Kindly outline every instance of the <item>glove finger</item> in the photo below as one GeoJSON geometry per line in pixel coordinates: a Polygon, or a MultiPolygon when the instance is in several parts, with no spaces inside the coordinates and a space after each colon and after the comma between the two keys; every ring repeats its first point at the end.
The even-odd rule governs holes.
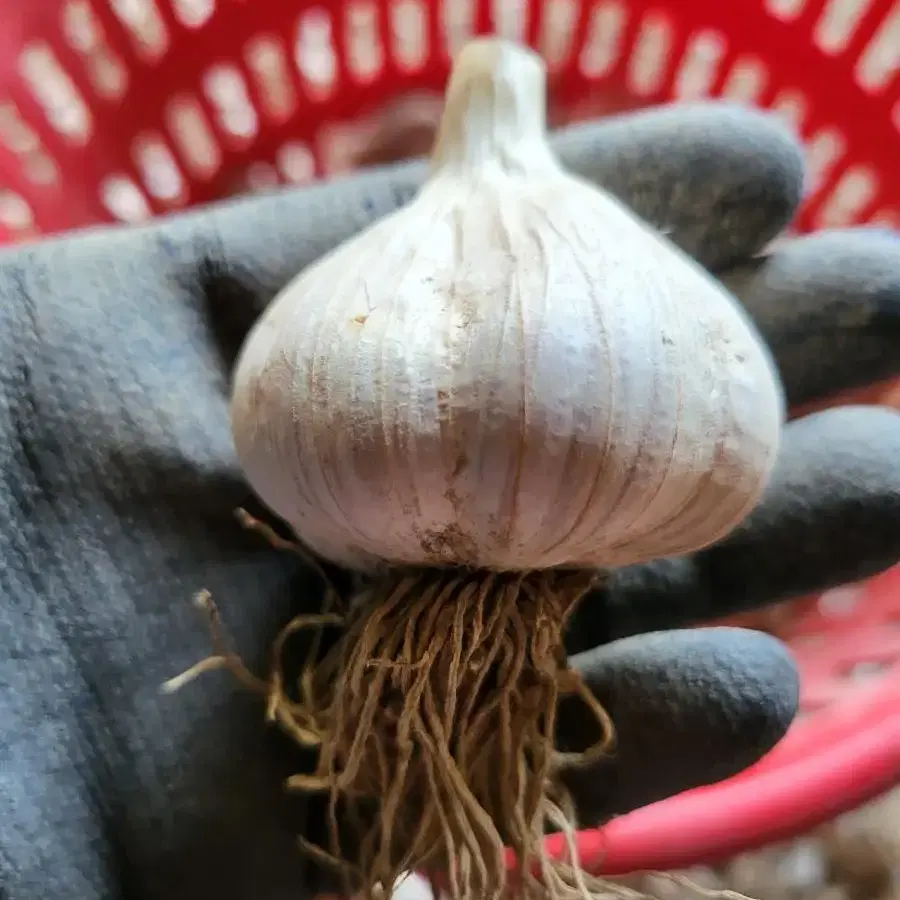
{"type": "Polygon", "coordinates": [[[798,406],[900,374],[900,241],[893,233],[864,228],[824,232],[787,242],[763,257],[735,267],[720,276],[724,284],[741,300],[772,350],[790,406],[798,406]]]}
{"type": "Polygon", "coordinates": [[[791,221],[802,197],[804,170],[802,148],[778,119],[769,114],[717,102],[687,106],[671,106],[618,116],[559,132],[556,146],[568,167],[606,188],[703,265],[715,271],[756,254],[791,221]]]}
{"type": "MultiPolygon", "coordinates": [[[[739,629],[718,628],[648,634],[629,638],[577,656],[571,660],[612,719],[616,732],[616,744],[609,756],[587,767],[569,769],[565,775],[583,825],[596,825],[614,816],[692,788],[729,778],[757,761],[782,738],[796,713],[798,702],[798,673],[785,646],[765,634],[739,629]]],[[[583,703],[573,696],[561,704],[558,731],[559,747],[572,751],[585,750],[600,737],[599,727],[583,703]]]]}
{"type": "Polygon", "coordinates": [[[761,502],[741,525],[717,545],[690,556],[629,567],[613,572],[605,589],[578,608],[566,640],[572,653],[624,636],[706,621],[872,576],[900,560],[900,414],[882,407],[832,408],[791,422],[786,426],[775,472],[761,502]]]}

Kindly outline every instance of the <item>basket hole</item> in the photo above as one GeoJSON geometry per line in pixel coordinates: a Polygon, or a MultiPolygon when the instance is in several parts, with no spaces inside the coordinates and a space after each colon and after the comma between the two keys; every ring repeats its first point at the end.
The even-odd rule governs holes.
{"type": "Polygon", "coordinates": [[[862,211],[870,205],[875,198],[878,190],[878,180],[874,171],[864,166],[854,166],[845,172],[820,208],[816,219],[819,227],[837,227],[855,222],[862,211]]]}
{"type": "Polygon", "coordinates": [[[868,91],[875,91],[885,86],[893,77],[900,65],[900,5],[896,5],[880,26],[861,54],[855,69],[855,78],[862,88],[868,91]]]}
{"type": "Polygon", "coordinates": [[[219,146],[199,104],[195,99],[187,97],[176,97],[167,104],[165,115],[167,127],[178,150],[188,169],[196,176],[203,179],[211,177],[220,167],[222,160],[219,146]]]}
{"type": "Polygon", "coordinates": [[[215,0],[170,0],[174,14],[180,23],[186,27],[193,29],[201,27],[209,21],[215,11],[215,0]]]}
{"type": "Polygon", "coordinates": [[[169,44],[169,35],[155,0],[108,0],[113,12],[130,34],[140,56],[147,61],[154,62],[160,59],[167,51],[169,44]]]}
{"type": "Polygon", "coordinates": [[[768,11],[775,17],[783,21],[790,21],[796,18],[801,14],[806,3],[806,0],[765,0],[765,5],[768,11]]]}
{"type": "Polygon", "coordinates": [[[34,227],[35,223],[33,212],[30,206],[24,198],[17,193],[7,190],[0,190],[0,224],[11,231],[18,232],[28,231],[34,227]]]}
{"type": "Polygon", "coordinates": [[[136,138],[132,146],[132,153],[135,164],[141,173],[144,184],[150,196],[162,202],[172,204],[183,200],[186,193],[186,185],[173,154],[157,135],[143,135],[136,138]]]}
{"type": "Polygon", "coordinates": [[[608,73],[615,65],[619,57],[626,20],[626,8],[615,0],[608,0],[595,7],[589,23],[587,40],[579,58],[579,67],[584,75],[589,78],[598,78],[608,73]]]}
{"type": "Polygon", "coordinates": [[[745,56],[737,60],[730,70],[722,89],[722,96],[734,102],[752,105],[757,103],[767,84],[769,75],[768,70],[764,63],[757,57],[745,56]]]}
{"type": "Polygon", "coordinates": [[[393,53],[396,63],[403,69],[414,72],[423,66],[428,55],[427,36],[427,22],[425,9],[421,0],[396,0],[391,7],[390,19],[393,42],[393,53]]]}
{"type": "Polygon", "coordinates": [[[36,133],[21,117],[17,108],[11,104],[2,104],[0,108],[0,143],[14,154],[19,155],[35,151],[39,149],[41,145],[40,139],[36,133]]]}
{"type": "MultiPolygon", "coordinates": [[[[526,32],[529,7],[527,0],[492,0],[492,18],[493,30],[497,35],[510,40],[523,41],[526,32]]],[[[549,2],[542,5],[546,8],[549,2]]]]}
{"type": "Polygon", "coordinates": [[[123,63],[109,51],[104,48],[92,55],[87,64],[89,77],[96,92],[105,99],[112,100],[119,99],[125,95],[128,84],[128,75],[123,63]]]}
{"type": "Polygon", "coordinates": [[[204,92],[215,109],[216,122],[220,129],[229,136],[247,141],[253,138],[257,133],[259,125],[257,113],[250,100],[246,83],[242,74],[234,65],[222,64],[211,68],[203,77],[204,92]]]}
{"type": "Polygon", "coordinates": [[[807,172],[808,188],[811,192],[817,191],[826,177],[845,153],[846,145],[843,134],[835,129],[822,129],[806,144],[805,155],[807,172]]]}
{"type": "Polygon", "coordinates": [[[19,58],[19,71],[37,101],[42,108],[50,125],[58,132],[78,144],[85,144],[91,135],[92,121],[90,111],[70,77],[59,63],[50,47],[44,44],[33,44],[26,47],[19,58]]]}
{"type": "Polygon", "coordinates": [[[59,180],[59,169],[53,159],[44,152],[38,151],[28,155],[23,161],[22,165],[24,177],[30,182],[36,185],[43,186],[54,184],[59,180]]]}
{"type": "Polygon", "coordinates": [[[475,5],[476,0],[443,0],[443,27],[448,53],[452,56],[456,55],[473,34],[474,27],[475,5]]]}
{"type": "Polygon", "coordinates": [[[547,0],[543,7],[543,16],[538,47],[551,69],[558,69],[566,63],[572,52],[572,47],[578,17],[579,5],[575,0],[547,0]]]}
{"type": "Polygon", "coordinates": [[[81,54],[87,54],[98,48],[103,42],[102,30],[91,6],[86,0],[69,0],[63,8],[62,17],[64,35],[69,46],[81,54]]]}
{"type": "Polygon", "coordinates": [[[346,8],[346,37],[349,68],[358,80],[364,83],[369,83],[377,77],[384,64],[384,56],[378,20],[378,12],[374,3],[369,0],[357,0],[348,4],[346,8]]]}
{"type": "Polygon", "coordinates": [[[286,181],[293,183],[303,183],[313,179],[316,171],[315,158],[308,146],[298,142],[289,142],[281,147],[276,154],[276,166],[282,178],[286,181]]]}
{"type": "Polygon", "coordinates": [[[637,95],[648,96],[659,90],[663,83],[672,39],[670,21],[663,16],[650,14],[643,19],[629,62],[628,73],[628,81],[631,88],[637,95]]]}
{"type": "Polygon", "coordinates": [[[121,59],[113,52],[109,46],[101,24],[87,0],[70,0],[64,5],[62,17],[63,31],[68,43],[83,59],[92,88],[101,97],[108,100],[119,100],[126,93],[128,80],[126,69],[121,59]]]}
{"type": "Polygon", "coordinates": [[[429,38],[427,12],[422,0],[392,0],[388,12],[388,20],[390,36],[390,53],[393,62],[401,71],[410,72],[420,69],[427,59],[429,38]]]}
{"type": "Polygon", "coordinates": [[[813,33],[814,41],[822,51],[828,54],[836,54],[845,49],[858,25],[871,4],[871,0],[828,0],[823,12],[817,21],[813,33]]]}
{"type": "Polygon", "coordinates": [[[833,588],[822,593],[817,602],[818,611],[824,618],[832,620],[848,618],[853,615],[863,597],[863,590],[857,586],[850,585],[833,588]]]}
{"type": "Polygon", "coordinates": [[[248,42],[245,51],[247,64],[258,86],[261,99],[266,112],[279,123],[290,117],[296,105],[296,94],[292,81],[285,52],[279,40],[272,36],[259,36],[248,42]]]}
{"type": "Polygon", "coordinates": [[[692,35],[686,46],[674,85],[674,95],[678,98],[687,100],[708,95],[716,76],[721,61],[727,49],[727,43],[724,35],[715,31],[704,31],[692,35]]]}
{"type": "Polygon", "coordinates": [[[331,19],[327,11],[321,8],[314,8],[307,11],[300,19],[294,51],[295,62],[300,73],[312,95],[320,98],[329,94],[335,85],[337,73],[337,60],[333,42],[331,19]]]}
{"type": "Polygon", "coordinates": [[[806,97],[801,92],[794,90],[786,90],[779,93],[771,104],[771,110],[798,133],[802,131],[803,124],[808,111],[808,103],[806,97]]]}
{"type": "Polygon", "coordinates": [[[100,185],[100,200],[109,213],[120,221],[131,224],[147,220],[150,216],[151,212],[143,193],[134,181],[123,175],[111,175],[104,178],[100,185]]]}

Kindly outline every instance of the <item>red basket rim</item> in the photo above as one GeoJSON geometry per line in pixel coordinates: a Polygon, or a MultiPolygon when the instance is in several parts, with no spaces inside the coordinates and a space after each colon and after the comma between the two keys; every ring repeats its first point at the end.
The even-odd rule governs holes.
{"type": "MultiPolygon", "coordinates": [[[[640,869],[676,869],[702,862],[715,861],[801,833],[874,798],[900,782],[900,676],[889,679],[890,685],[879,684],[883,702],[871,705],[866,715],[842,739],[832,740],[798,758],[789,759],[783,764],[767,766],[768,758],[743,775],[709,787],[686,792],[613,820],[599,829],[578,832],[578,846],[582,867],[595,874],[616,875],[640,869]],[[740,823],[740,828],[728,828],[728,821],[740,823]]],[[[566,851],[560,836],[548,837],[548,847],[555,859],[564,857],[566,851]]]]}

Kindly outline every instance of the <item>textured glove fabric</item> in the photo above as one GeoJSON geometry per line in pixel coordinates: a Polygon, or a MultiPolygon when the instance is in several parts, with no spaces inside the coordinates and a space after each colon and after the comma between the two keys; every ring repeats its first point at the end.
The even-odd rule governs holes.
{"type": "MultiPolygon", "coordinates": [[[[295,834],[321,839],[321,806],[284,793],[283,779],[311,762],[263,720],[261,703],[225,673],[212,673],[171,696],[160,695],[160,684],[209,654],[208,631],[189,600],[198,589],[210,589],[241,658],[262,672],[272,637],[293,614],[318,608],[321,587],[299,561],[242,530],[231,514],[236,505],[256,508],[235,463],[228,421],[228,375],[234,354],[254,316],[297,269],[408,198],[425,172],[415,163],[349,179],[331,186],[233,203],[144,228],[105,230],[0,253],[0,896],[4,900],[297,900],[327,884],[296,850],[295,834]]],[[[596,770],[572,776],[585,820],[594,821],[733,772],[753,761],[783,734],[797,707],[796,673],[783,647],[765,636],[730,630],[650,635],[595,649],[605,638],[644,629],[632,623],[609,627],[627,592],[649,594],[648,627],[670,627],[659,610],[665,595],[645,572],[624,574],[571,637],[590,684],[616,718],[620,751],[596,770]]],[[[559,149],[576,171],[605,183],[708,267],[742,265],[785,225],[800,195],[802,168],[797,147],[778,127],[757,114],[711,107],[625,117],[562,134],[559,149]]],[[[833,459],[821,448],[815,483],[784,476],[814,523],[823,503],[808,490],[827,490],[835,471],[845,472],[847,508],[893,522],[897,494],[895,425],[868,418],[855,431],[878,441],[865,482],[855,482],[855,448],[844,442],[833,459]]],[[[684,561],[694,581],[669,583],[673,622],[697,610],[728,609],[730,596],[706,590],[700,558],[684,561]]],[[[741,276],[758,318],[765,317],[783,371],[792,371],[790,349],[778,339],[793,313],[778,315],[758,280],[759,262],[741,276]]],[[[759,526],[733,538],[750,553],[774,553],[772,541],[788,540],[774,495],[759,526]]],[[[560,741],[574,747],[587,738],[575,711],[561,723],[560,741]]],[[[785,594],[783,585],[756,580],[751,594],[761,602],[785,594]]],[[[895,334],[868,344],[868,352],[898,359],[895,334]]],[[[741,576],[721,577],[728,590],[749,576],[748,557],[729,562],[741,576]]],[[[882,566],[898,557],[900,537],[867,563],[882,566]]],[[[869,282],[863,277],[845,295],[860,306],[869,282]]],[[[794,382],[834,386],[841,374],[816,382],[802,371],[794,382]]],[[[833,314],[818,329],[841,328],[840,316],[833,314]]]]}

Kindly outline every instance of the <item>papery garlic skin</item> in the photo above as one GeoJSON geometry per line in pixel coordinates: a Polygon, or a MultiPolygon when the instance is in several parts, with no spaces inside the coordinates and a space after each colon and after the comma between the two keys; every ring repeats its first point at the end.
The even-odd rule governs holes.
{"type": "Polygon", "coordinates": [[[248,336],[235,371],[232,418],[237,454],[252,488],[314,551],[347,566],[459,564],[501,570],[540,569],[561,566],[613,567],[688,552],[720,539],[747,515],[763,490],[774,463],[785,409],[770,355],[739,306],[714,280],[607,194],[563,172],[543,138],[543,66],[530,52],[493,40],[479,40],[465,48],[452,77],[431,177],[411,205],[377,223],[306,270],[280,293],[248,336]]]}

